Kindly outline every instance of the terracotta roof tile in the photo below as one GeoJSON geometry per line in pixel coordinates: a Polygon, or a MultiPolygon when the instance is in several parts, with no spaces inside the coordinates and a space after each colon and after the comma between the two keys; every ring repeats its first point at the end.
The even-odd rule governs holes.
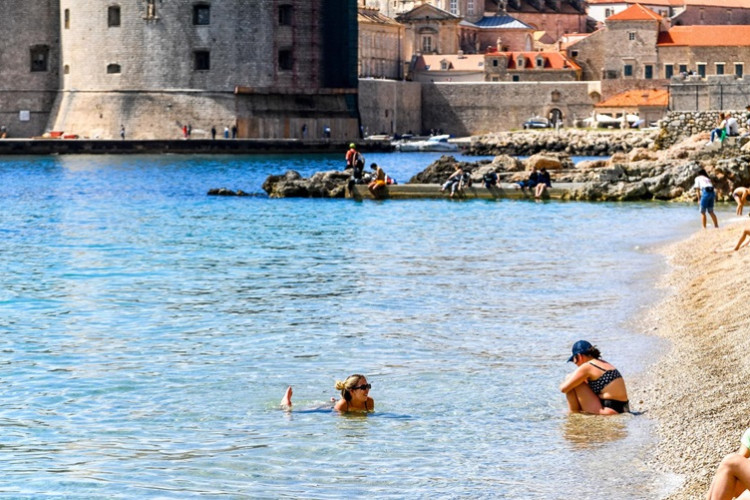
{"type": "Polygon", "coordinates": [[[668,90],[656,89],[648,90],[630,90],[616,95],[606,100],[596,104],[595,107],[603,108],[618,107],[643,107],[647,106],[662,107],[667,107],[669,96],[668,90]]]}
{"type": "Polygon", "coordinates": [[[662,16],[638,3],[636,3],[623,11],[606,18],[606,21],[626,21],[649,20],[662,21],[662,16]]]}
{"type": "Polygon", "coordinates": [[[678,26],[670,28],[668,31],[660,33],[657,41],[657,46],[661,47],[674,46],[715,46],[719,47],[738,46],[750,46],[750,25],[720,25],[716,26],[704,25],[694,25],[692,26],[678,26]]]}

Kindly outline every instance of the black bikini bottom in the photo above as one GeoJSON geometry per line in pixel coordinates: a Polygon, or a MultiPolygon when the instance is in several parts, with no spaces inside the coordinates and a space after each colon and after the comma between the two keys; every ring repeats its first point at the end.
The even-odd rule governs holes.
{"type": "Polygon", "coordinates": [[[630,412],[629,405],[629,401],[621,401],[610,399],[601,399],[602,406],[606,408],[610,408],[614,410],[619,413],[630,412]]]}

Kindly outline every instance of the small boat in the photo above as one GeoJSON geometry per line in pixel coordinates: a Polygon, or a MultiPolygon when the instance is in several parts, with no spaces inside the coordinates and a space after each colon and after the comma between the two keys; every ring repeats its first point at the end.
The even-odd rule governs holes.
{"type": "Polygon", "coordinates": [[[450,135],[437,135],[421,141],[400,141],[395,144],[397,150],[404,152],[454,152],[458,151],[458,145],[448,142],[450,135]]]}

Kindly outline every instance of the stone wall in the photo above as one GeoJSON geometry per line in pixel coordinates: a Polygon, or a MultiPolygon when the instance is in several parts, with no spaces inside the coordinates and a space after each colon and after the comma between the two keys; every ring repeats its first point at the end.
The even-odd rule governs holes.
{"type": "Polygon", "coordinates": [[[384,133],[390,135],[397,133],[401,134],[411,131],[418,134],[422,132],[422,85],[416,82],[368,79],[360,79],[359,84],[359,109],[363,127],[367,135],[384,133]]]}
{"type": "Polygon", "coordinates": [[[746,112],[743,108],[734,109],[699,111],[670,111],[660,123],[661,131],[659,142],[659,147],[668,147],[686,138],[699,133],[704,132],[708,133],[718,125],[720,112],[729,112],[738,120],[741,129],[745,127],[743,118],[746,112]]]}
{"type": "Polygon", "coordinates": [[[29,137],[42,134],[45,128],[58,86],[60,58],[59,11],[57,0],[27,0],[22,2],[0,1],[0,126],[6,126],[9,137],[29,137]],[[38,61],[39,65],[32,67],[32,49],[47,58],[43,61],[38,61]]]}
{"type": "Polygon", "coordinates": [[[521,128],[524,121],[534,116],[548,116],[551,110],[560,109],[565,125],[572,125],[576,120],[585,118],[591,115],[593,103],[588,95],[592,92],[599,92],[599,82],[558,82],[516,83],[489,82],[472,84],[448,83],[424,84],[422,88],[422,130],[441,129],[446,133],[458,136],[466,136],[521,128]]]}
{"type": "Polygon", "coordinates": [[[670,109],[677,111],[692,111],[738,109],[744,109],[750,102],[750,75],[745,75],[742,79],[738,79],[731,75],[709,76],[706,80],[694,75],[686,78],[674,77],[670,82],[670,109]]]}

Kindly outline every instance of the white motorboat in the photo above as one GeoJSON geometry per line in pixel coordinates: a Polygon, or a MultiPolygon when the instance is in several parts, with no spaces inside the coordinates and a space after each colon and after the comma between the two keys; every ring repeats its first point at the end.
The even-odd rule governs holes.
{"type": "Polygon", "coordinates": [[[454,152],[458,151],[458,145],[448,142],[450,135],[439,135],[437,136],[432,136],[425,140],[415,141],[400,141],[395,144],[397,149],[402,152],[454,152]]]}

